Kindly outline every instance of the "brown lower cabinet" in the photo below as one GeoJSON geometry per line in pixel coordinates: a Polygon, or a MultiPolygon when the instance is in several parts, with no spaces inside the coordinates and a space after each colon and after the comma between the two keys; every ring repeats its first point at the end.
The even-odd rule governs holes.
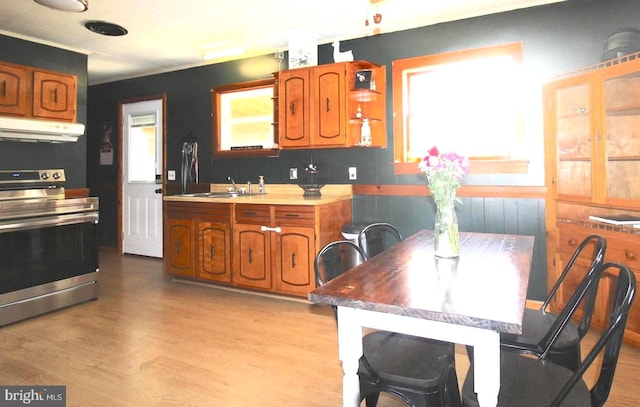
{"type": "MultiPolygon", "coordinates": [[[[549,245],[551,264],[549,279],[550,284],[555,281],[579,244],[590,234],[597,234],[603,236],[607,241],[606,262],[617,262],[627,265],[635,274],[637,279],[640,280],[640,240],[639,236],[623,228],[616,230],[612,226],[607,229],[598,227],[596,223],[584,222],[580,224],[572,223],[558,223],[557,238],[552,238],[555,244],[549,245]]],[[[600,330],[606,326],[611,311],[610,306],[614,294],[615,280],[612,276],[604,274],[600,280],[595,308],[592,323],[592,328],[600,330]]],[[[567,302],[587,270],[589,265],[585,262],[578,261],[578,267],[572,271],[559,291],[556,302],[553,306],[555,310],[559,309],[567,302]]],[[[625,327],[625,340],[636,346],[640,346],[640,301],[634,301],[625,327]]]]}
{"type": "Polygon", "coordinates": [[[315,254],[325,244],[342,238],[341,229],[343,224],[351,222],[351,199],[347,199],[311,205],[287,205],[235,203],[225,204],[182,201],[165,201],[165,268],[167,273],[181,277],[306,298],[308,292],[316,287],[313,265],[315,254]]]}
{"type": "Polygon", "coordinates": [[[226,282],[231,282],[231,233],[229,221],[223,222],[205,219],[198,220],[197,237],[197,246],[198,250],[196,275],[199,279],[211,281],[226,282]]]}
{"type": "Polygon", "coordinates": [[[231,224],[232,204],[226,204],[191,202],[165,202],[164,214],[165,218],[164,249],[166,272],[173,275],[208,281],[231,283],[231,224]]]}

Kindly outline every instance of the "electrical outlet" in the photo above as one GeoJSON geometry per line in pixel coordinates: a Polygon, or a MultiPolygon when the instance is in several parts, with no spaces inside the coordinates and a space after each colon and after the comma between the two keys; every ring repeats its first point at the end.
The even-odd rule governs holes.
{"type": "Polygon", "coordinates": [[[290,180],[294,180],[298,179],[298,169],[296,168],[290,168],[289,172],[289,176],[290,180]]]}
{"type": "Polygon", "coordinates": [[[168,172],[167,177],[169,181],[174,181],[176,178],[176,174],[175,170],[168,170],[168,172]]]}
{"type": "Polygon", "coordinates": [[[357,168],[355,167],[349,167],[348,172],[349,180],[357,180],[357,168]]]}

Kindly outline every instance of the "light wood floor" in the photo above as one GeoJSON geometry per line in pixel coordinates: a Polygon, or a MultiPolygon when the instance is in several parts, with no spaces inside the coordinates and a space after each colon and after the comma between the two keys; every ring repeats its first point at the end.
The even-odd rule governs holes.
{"type": "MultiPolygon", "coordinates": [[[[100,299],[0,328],[0,383],[4,385],[67,385],[67,407],[221,406],[311,406],[324,407],[341,405],[341,370],[337,355],[337,338],[335,322],[329,309],[295,301],[176,282],[164,275],[161,260],[132,256],[122,257],[111,251],[102,250],[100,265],[102,283],[100,299]]],[[[608,406],[639,406],[637,370],[640,366],[640,350],[624,347],[608,406]]],[[[460,347],[456,360],[461,381],[469,364],[464,350],[460,347]]],[[[402,405],[389,398],[383,398],[378,406],[402,405]]]]}

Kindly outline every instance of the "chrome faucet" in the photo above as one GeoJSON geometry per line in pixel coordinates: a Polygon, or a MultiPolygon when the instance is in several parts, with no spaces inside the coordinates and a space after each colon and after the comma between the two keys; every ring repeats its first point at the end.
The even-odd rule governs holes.
{"type": "Polygon", "coordinates": [[[231,176],[228,176],[228,181],[230,181],[233,187],[233,192],[239,192],[238,188],[234,180],[231,176]]]}

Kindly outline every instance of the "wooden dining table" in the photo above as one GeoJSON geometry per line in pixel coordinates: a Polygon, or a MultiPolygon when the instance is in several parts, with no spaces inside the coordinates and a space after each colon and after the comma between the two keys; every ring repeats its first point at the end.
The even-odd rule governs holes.
{"type": "Polygon", "coordinates": [[[520,334],[533,253],[534,237],[504,234],[476,233],[460,233],[460,256],[454,260],[434,257],[434,236],[432,230],[421,230],[378,255],[344,273],[309,293],[308,298],[313,303],[337,306],[339,356],[343,369],[343,407],[355,407],[360,405],[358,370],[359,360],[363,353],[362,344],[363,328],[378,329],[473,346],[475,374],[474,389],[481,407],[497,405],[500,382],[500,332],[520,334]]]}

